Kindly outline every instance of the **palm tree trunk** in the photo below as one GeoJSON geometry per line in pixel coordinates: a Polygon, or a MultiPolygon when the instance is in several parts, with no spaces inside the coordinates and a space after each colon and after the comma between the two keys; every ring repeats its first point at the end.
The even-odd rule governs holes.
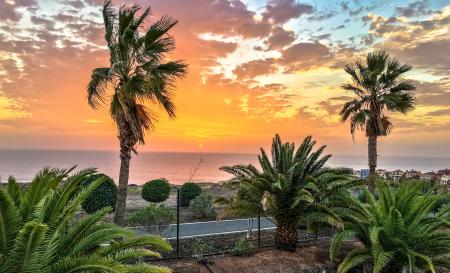
{"type": "Polygon", "coordinates": [[[132,133],[130,132],[128,124],[123,120],[119,124],[119,130],[120,152],[121,166],[120,164],[119,182],[114,220],[115,223],[120,226],[124,226],[126,223],[126,216],[125,218],[126,208],[127,192],[128,186],[130,161],[131,159],[131,154],[133,146],[132,133]]]}
{"type": "Polygon", "coordinates": [[[117,201],[114,218],[115,223],[120,226],[124,226],[125,224],[126,201],[127,197],[127,191],[129,175],[129,169],[131,156],[121,151],[120,157],[121,161],[119,177],[119,183],[117,197],[117,201]]]}
{"type": "Polygon", "coordinates": [[[287,223],[277,223],[275,242],[277,248],[283,250],[293,251],[297,248],[298,232],[297,227],[295,224],[287,223]]]}
{"type": "Polygon", "coordinates": [[[376,166],[377,168],[377,137],[376,135],[374,136],[369,136],[368,139],[368,160],[369,168],[368,187],[369,191],[373,193],[375,190],[376,166]]]}

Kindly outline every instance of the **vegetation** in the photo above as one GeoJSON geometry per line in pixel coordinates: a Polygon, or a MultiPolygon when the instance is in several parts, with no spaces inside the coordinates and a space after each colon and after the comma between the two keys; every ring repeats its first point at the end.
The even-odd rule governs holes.
{"type": "Polygon", "coordinates": [[[215,218],[216,216],[216,212],[214,208],[214,204],[212,196],[204,192],[202,192],[190,202],[189,207],[189,208],[197,218],[204,219],[208,219],[215,218]]]}
{"type": "Polygon", "coordinates": [[[346,188],[352,185],[348,170],[334,170],[323,167],[331,155],[322,156],[325,146],[321,147],[314,152],[312,151],[316,142],[309,137],[305,139],[296,151],[293,143],[282,143],[280,137],[276,134],[272,144],[272,159],[270,160],[263,149],[258,157],[261,171],[252,165],[238,165],[231,167],[222,167],[221,169],[230,173],[235,177],[229,182],[237,185],[237,194],[235,198],[227,199],[217,199],[221,203],[225,203],[230,211],[245,216],[254,217],[259,215],[272,219],[276,225],[276,247],[285,250],[294,250],[297,246],[299,224],[306,224],[311,225],[319,223],[325,223],[333,225],[339,225],[339,220],[337,216],[331,209],[334,198],[347,194],[346,188]]]}
{"type": "Polygon", "coordinates": [[[169,197],[171,189],[171,187],[167,180],[168,179],[162,178],[160,179],[152,180],[143,185],[142,192],[142,198],[147,201],[150,202],[158,203],[166,201],[169,197]]]}
{"type": "Polygon", "coordinates": [[[107,179],[103,176],[98,178],[86,187],[80,186],[86,179],[96,173],[90,168],[69,176],[70,171],[44,169],[36,175],[32,182],[26,190],[22,190],[12,177],[8,180],[7,190],[0,189],[0,272],[5,273],[30,272],[59,273],[71,272],[170,272],[170,270],[138,261],[145,256],[160,256],[155,250],[167,251],[171,249],[170,245],[160,238],[155,236],[135,237],[133,232],[124,229],[112,224],[103,223],[102,220],[112,208],[104,208],[75,222],[76,214],[84,200],[100,185],[107,179]]]}
{"type": "Polygon", "coordinates": [[[147,20],[151,13],[149,8],[145,9],[139,17],[140,6],[135,5],[130,7],[123,5],[117,10],[113,8],[110,0],[106,0],[102,9],[105,29],[105,39],[109,50],[110,62],[109,67],[103,67],[94,69],[87,89],[89,105],[95,109],[100,105],[106,102],[106,98],[110,98],[110,114],[117,126],[120,146],[120,156],[121,160],[117,204],[114,221],[122,226],[125,222],[125,213],[130,160],[132,151],[136,152],[135,145],[144,143],[144,135],[147,130],[153,127],[156,119],[153,113],[146,107],[145,103],[158,103],[171,118],[175,117],[175,108],[172,97],[175,79],[185,76],[187,66],[181,61],[170,61],[162,64],[165,54],[172,52],[175,47],[175,42],[168,32],[177,24],[177,20],[164,16],[151,25],[147,20]],[[107,90],[112,90],[111,96],[107,95],[107,90]]]}
{"type": "Polygon", "coordinates": [[[245,238],[240,238],[234,245],[231,251],[231,254],[235,256],[246,256],[253,252],[255,248],[255,247],[252,243],[252,242],[245,238]]]}
{"type": "Polygon", "coordinates": [[[101,185],[94,189],[92,193],[86,198],[82,204],[82,208],[88,213],[91,214],[98,211],[103,208],[108,207],[112,208],[114,210],[116,203],[117,195],[117,191],[116,186],[112,178],[104,174],[95,174],[88,177],[82,184],[83,188],[88,186],[95,181],[99,179],[104,179],[104,181],[101,185]]]}
{"type": "Polygon", "coordinates": [[[180,191],[180,203],[181,207],[188,207],[191,201],[195,198],[202,193],[202,191],[201,187],[194,183],[190,182],[186,182],[181,186],[180,191]]]}
{"type": "Polygon", "coordinates": [[[393,126],[386,112],[398,112],[405,114],[414,109],[415,105],[415,97],[413,91],[416,87],[408,82],[399,80],[399,77],[413,68],[406,64],[402,64],[398,61],[389,57],[389,54],[383,51],[377,51],[367,55],[365,64],[358,61],[353,65],[347,65],[344,71],[352,77],[352,83],[347,83],[342,86],[345,90],[353,92],[356,96],[353,100],[345,103],[340,113],[342,121],[350,120],[350,130],[353,138],[357,129],[364,130],[368,140],[369,182],[369,190],[373,193],[375,186],[375,180],[377,161],[377,138],[380,136],[385,136],[389,134],[393,126]]]}
{"type": "Polygon", "coordinates": [[[450,234],[448,230],[450,226],[450,206],[443,208],[434,217],[431,212],[435,204],[442,199],[443,195],[435,195],[430,191],[423,192],[423,184],[417,183],[405,183],[400,185],[398,189],[391,188],[384,182],[377,182],[378,198],[366,190],[367,203],[363,203],[357,199],[348,196],[342,200],[345,205],[340,212],[344,221],[344,228],[334,236],[330,250],[331,259],[335,260],[342,242],[348,239],[356,239],[361,243],[353,250],[349,252],[339,266],[338,273],[345,273],[358,266],[363,267],[365,272],[383,273],[418,272],[442,272],[446,269],[450,269],[450,234]]]}
{"type": "Polygon", "coordinates": [[[162,204],[155,204],[151,203],[146,207],[139,210],[130,216],[129,223],[134,225],[138,224],[146,227],[150,233],[154,233],[162,236],[164,232],[171,223],[175,221],[176,215],[174,209],[173,209],[162,204]]]}

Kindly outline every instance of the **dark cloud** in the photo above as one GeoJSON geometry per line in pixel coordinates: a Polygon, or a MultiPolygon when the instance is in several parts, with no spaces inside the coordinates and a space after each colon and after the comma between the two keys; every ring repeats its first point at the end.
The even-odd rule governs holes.
{"type": "Polygon", "coordinates": [[[409,4],[405,7],[396,7],[396,11],[400,16],[409,17],[416,17],[418,16],[431,14],[434,12],[428,8],[428,1],[426,0],[419,0],[421,1],[416,1],[409,4]]]}
{"type": "Polygon", "coordinates": [[[326,110],[329,115],[333,115],[337,113],[342,107],[342,105],[340,104],[333,104],[328,101],[321,101],[317,104],[326,110]]]}
{"type": "Polygon", "coordinates": [[[294,32],[285,30],[281,27],[275,27],[272,31],[271,35],[269,37],[265,42],[267,46],[271,49],[279,49],[284,47],[292,43],[296,38],[296,36],[294,32]]]}
{"type": "Polygon", "coordinates": [[[1,0],[0,3],[0,20],[7,20],[16,21],[20,20],[22,16],[21,15],[17,10],[19,8],[32,8],[36,6],[36,0],[17,0],[13,2],[8,2],[5,0],[1,0]]]}
{"type": "Polygon", "coordinates": [[[328,12],[315,12],[317,13],[313,15],[308,17],[308,20],[313,21],[321,21],[329,19],[337,15],[337,12],[335,11],[332,11],[328,12]]]}
{"type": "Polygon", "coordinates": [[[328,47],[320,43],[316,42],[317,43],[298,43],[293,45],[282,52],[282,56],[279,62],[286,67],[288,72],[303,69],[308,69],[314,66],[320,66],[329,57],[330,51],[328,47]]]}
{"type": "Polygon", "coordinates": [[[313,12],[313,7],[308,4],[298,3],[294,0],[273,0],[266,6],[266,10],[263,14],[263,20],[271,20],[275,23],[284,23],[291,19],[300,17],[303,14],[309,14],[313,12]]]}
{"type": "Polygon", "coordinates": [[[340,101],[341,103],[341,101],[345,102],[348,101],[353,100],[353,97],[347,96],[339,96],[335,97],[332,97],[327,100],[336,101],[340,101]]]}
{"type": "Polygon", "coordinates": [[[251,61],[238,66],[237,68],[233,70],[233,73],[239,78],[237,79],[249,78],[253,78],[260,75],[268,74],[276,72],[277,68],[275,64],[275,60],[270,58],[268,59],[251,61]]]}

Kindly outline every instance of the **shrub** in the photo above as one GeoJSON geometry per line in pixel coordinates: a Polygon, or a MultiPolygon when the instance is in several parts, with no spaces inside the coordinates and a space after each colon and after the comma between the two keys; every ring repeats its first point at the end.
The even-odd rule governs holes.
{"type": "Polygon", "coordinates": [[[162,204],[155,204],[151,203],[146,207],[137,211],[130,216],[128,220],[130,224],[135,225],[139,225],[146,226],[149,232],[157,234],[162,235],[169,225],[176,219],[175,210],[162,204]]]}
{"type": "Polygon", "coordinates": [[[180,189],[180,205],[183,207],[188,207],[190,202],[202,192],[202,190],[197,184],[190,182],[186,182],[188,183],[183,184],[180,189]]]}
{"type": "Polygon", "coordinates": [[[86,187],[95,181],[99,179],[105,179],[105,182],[95,189],[85,200],[82,204],[82,208],[88,213],[91,214],[101,209],[107,207],[111,207],[114,211],[115,205],[116,207],[117,191],[116,186],[112,178],[104,174],[95,174],[90,176],[82,182],[82,186],[86,187]]]}
{"type": "Polygon", "coordinates": [[[161,179],[152,180],[148,182],[143,186],[141,195],[143,199],[149,202],[159,203],[162,202],[166,201],[169,197],[171,188],[169,183],[168,182],[165,178],[161,178],[161,179]]]}
{"type": "Polygon", "coordinates": [[[245,238],[241,238],[236,242],[231,250],[231,254],[235,256],[246,256],[253,252],[255,248],[252,242],[251,242],[245,238]]]}
{"type": "Polygon", "coordinates": [[[195,217],[203,219],[215,218],[216,214],[214,207],[214,204],[212,196],[206,193],[202,192],[190,202],[189,207],[189,209],[194,213],[195,217]]]}

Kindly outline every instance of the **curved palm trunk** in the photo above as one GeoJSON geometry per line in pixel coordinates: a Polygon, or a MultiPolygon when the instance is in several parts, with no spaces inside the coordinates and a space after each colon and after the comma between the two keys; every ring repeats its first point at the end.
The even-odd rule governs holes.
{"type": "Polygon", "coordinates": [[[119,123],[120,156],[121,161],[119,177],[119,181],[116,206],[114,218],[114,223],[120,226],[124,226],[126,223],[125,212],[126,214],[126,208],[127,192],[129,176],[129,171],[131,156],[132,149],[133,145],[132,140],[132,133],[128,130],[129,126],[127,126],[126,122],[123,121],[119,123]]]}
{"type": "Polygon", "coordinates": [[[373,193],[375,190],[375,179],[376,175],[377,157],[377,136],[369,136],[368,139],[368,160],[369,168],[368,187],[369,191],[373,193]]]}
{"type": "Polygon", "coordinates": [[[277,223],[275,242],[277,248],[283,250],[293,251],[297,248],[298,234],[297,226],[295,224],[289,223],[277,223]]]}

